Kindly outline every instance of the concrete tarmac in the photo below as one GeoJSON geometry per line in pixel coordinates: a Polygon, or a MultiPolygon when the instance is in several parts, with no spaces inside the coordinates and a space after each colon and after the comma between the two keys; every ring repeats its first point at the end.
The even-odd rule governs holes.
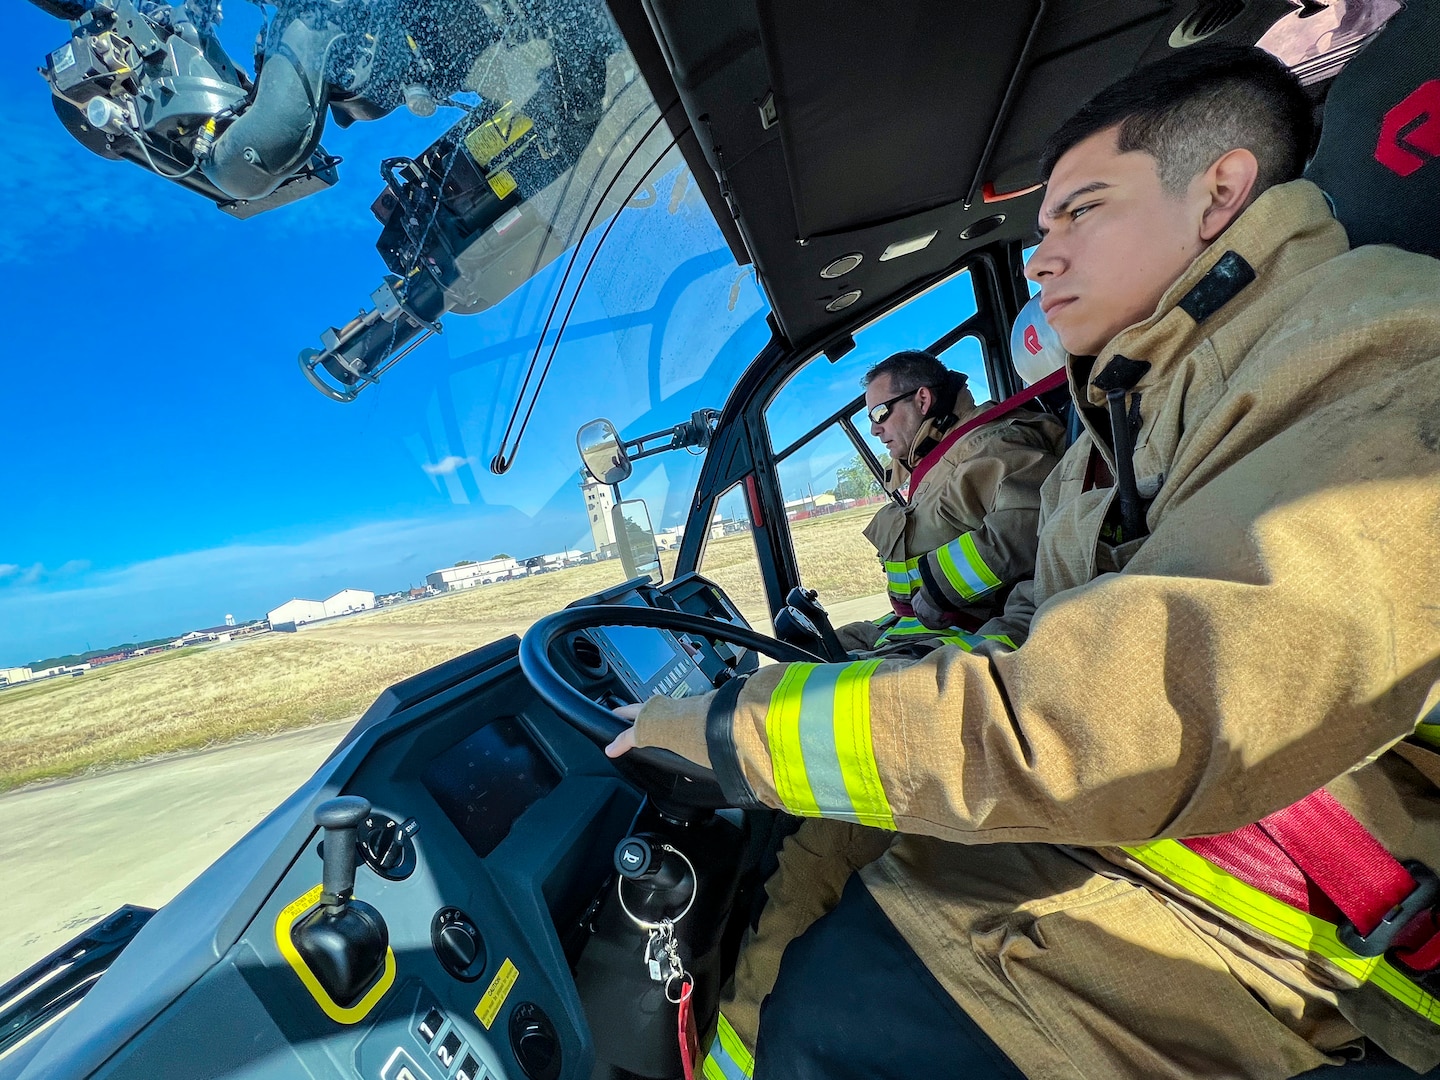
{"type": "Polygon", "coordinates": [[[112,773],[28,789],[0,797],[0,819],[6,823],[6,869],[0,891],[0,983],[6,981],[124,903],[157,908],[167,902],[310,776],[353,724],[353,719],[189,755],[163,759],[112,773]]]}
{"type": "MultiPolygon", "coordinates": [[[[260,740],[238,743],[191,755],[167,758],[106,774],[22,790],[0,797],[0,819],[6,824],[6,870],[0,884],[0,984],[8,980],[126,902],[157,909],[173,897],[311,775],[355,721],[350,719],[260,740]]],[[[834,624],[877,617],[889,609],[883,594],[830,606],[834,624]]],[[[755,628],[769,633],[768,623],[755,628]]]]}

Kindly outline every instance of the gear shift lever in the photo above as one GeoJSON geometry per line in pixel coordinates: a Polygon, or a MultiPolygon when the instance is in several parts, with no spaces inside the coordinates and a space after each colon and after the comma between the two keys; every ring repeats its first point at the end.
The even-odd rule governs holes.
{"type": "Polygon", "coordinates": [[[321,900],[330,915],[338,914],[351,898],[354,889],[357,860],[356,836],[358,827],[370,813],[370,804],[366,799],[356,796],[340,796],[321,804],[315,811],[315,822],[326,831],[323,855],[323,890],[321,900]]]}
{"type": "Polygon", "coordinates": [[[377,909],[353,898],[357,860],[356,831],[371,809],[367,799],[344,795],[321,804],[315,811],[315,823],[324,829],[322,893],[319,903],[291,927],[291,939],[309,969],[335,1003],[346,1008],[355,1004],[384,974],[388,944],[388,928],[377,909]]]}

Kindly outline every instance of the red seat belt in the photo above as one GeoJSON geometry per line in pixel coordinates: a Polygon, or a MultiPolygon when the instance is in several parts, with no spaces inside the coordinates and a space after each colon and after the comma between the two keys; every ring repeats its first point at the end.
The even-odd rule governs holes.
{"type": "Polygon", "coordinates": [[[1440,897],[1440,879],[1421,863],[1397,861],[1358,820],[1323,788],[1252,825],[1226,835],[1182,841],[1186,846],[1241,880],[1282,901],[1309,912],[1315,906],[1306,895],[1307,881],[1343,915],[1338,934],[1343,945],[1362,956],[1377,956],[1394,947],[1401,962],[1418,972],[1440,968],[1440,928],[1435,909],[1440,897]]]}
{"type": "Polygon", "coordinates": [[[948,433],[917,465],[909,480],[909,490],[913,492],[926,472],[957,440],[980,426],[1002,417],[1043,394],[1064,385],[1067,379],[1066,369],[1062,367],[1054,372],[948,433]]]}

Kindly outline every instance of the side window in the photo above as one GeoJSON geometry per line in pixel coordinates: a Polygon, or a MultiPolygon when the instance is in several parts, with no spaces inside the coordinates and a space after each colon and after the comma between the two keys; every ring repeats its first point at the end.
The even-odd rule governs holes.
{"type": "MultiPolygon", "coordinates": [[[[867,369],[898,350],[927,348],[976,312],[976,298],[969,270],[955,275],[861,330],[855,335],[856,347],[835,363],[818,355],[791,378],[767,406],[766,421],[773,450],[780,455],[863,392],[860,380],[867,369]]],[[[963,354],[964,342],[944,351],[942,360],[970,375],[972,392],[979,402],[988,397],[988,384],[977,340],[967,338],[977,349],[974,363],[969,365],[963,354]]]]}
{"type": "Polygon", "coordinates": [[[802,584],[817,591],[838,625],[857,618],[875,618],[889,610],[885,577],[873,547],[862,532],[877,509],[888,499],[862,457],[839,425],[831,425],[779,462],[778,469],[793,545],[802,584]],[[847,605],[836,613],[833,604],[847,605]],[[850,610],[858,601],[860,609],[850,610]]]}
{"type": "MultiPolygon", "coordinates": [[[[870,435],[870,423],[864,412],[861,379],[869,368],[893,353],[906,349],[926,349],[944,340],[976,311],[976,297],[970,272],[964,270],[855,334],[856,347],[834,364],[821,355],[799,370],[768,404],[765,416],[801,581],[818,592],[837,623],[878,617],[889,611],[884,574],[863,529],[887,497],[869,463],[887,464],[885,448],[870,435]]],[[[980,339],[967,334],[938,354],[947,367],[966,373],[976,403],[988,400],[989,386],[980,339]]]]}
{"type": "Polygon", "coordinates": [[[762,632],[770,632],[769,612],[753,536],[752,524],[742,482],[731,487],[718,500],[698,563],[698,572],[720,586],[750,624],[762,632]]]}

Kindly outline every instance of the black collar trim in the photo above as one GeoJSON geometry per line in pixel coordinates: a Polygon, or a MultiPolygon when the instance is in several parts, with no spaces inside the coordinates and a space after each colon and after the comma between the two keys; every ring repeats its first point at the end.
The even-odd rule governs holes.
{"type": "Polygon", "coordinates": [[[1134,360],[1117,353],[1093,381],[1093,385],[1105,393],[1115,390],[1131,390],[1151,367],[1150,361],[1134,360]]]}
{"type": "Polygon", "coordinates": [[[1256,272],[1246,260],[1233,250],[1227,250],[1205,276],[1179,301],[1177,306],[1186,312],[1198,324],[1202,323],[1218,311],[1256,278],[1256,272]]]}

